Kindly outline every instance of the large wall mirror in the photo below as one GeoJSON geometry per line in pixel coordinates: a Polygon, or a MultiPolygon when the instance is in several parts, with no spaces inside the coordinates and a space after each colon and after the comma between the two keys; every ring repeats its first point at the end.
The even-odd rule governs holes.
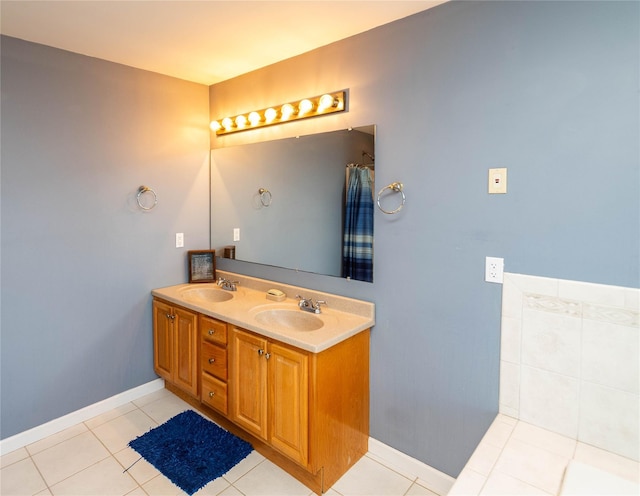
{"type": "Polygon", "coordinates": [[[363,127],[285,139],[220,148],[211,150],[211,231],[212,245],[217,255],[233,257],[238,260],[357,280],[373,281],[373,209],[375,140],[375,125],[363,127]]]}

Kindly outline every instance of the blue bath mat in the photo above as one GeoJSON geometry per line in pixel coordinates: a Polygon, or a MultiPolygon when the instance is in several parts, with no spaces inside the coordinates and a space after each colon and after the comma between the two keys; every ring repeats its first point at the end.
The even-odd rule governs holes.
{"type": "Polygon", "coordinates": [[[181,489],[191,495],[211,481],[225,474],[252,451],[252,446],[191,410],[187,410],[141,436],[129,442],[130,446],[181,489]]]}

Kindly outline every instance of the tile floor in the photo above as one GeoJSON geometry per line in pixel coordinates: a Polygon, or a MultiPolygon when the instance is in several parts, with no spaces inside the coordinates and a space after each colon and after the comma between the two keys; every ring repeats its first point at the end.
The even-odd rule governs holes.
{"type": "MultiPolygon", "coordinates": [[[[472,455],[447,496],[480,495],[529,495],[554,496],[560,491],[566,467],[573,460],[580,462],[636,484],[640,483],[640,464],[635,461],[575,440],[499,413],[472,455]]],[[[622,494],[611,491],[607,495],[622,494]]],[[[598,494],[596,491],[583,494],[598,494]]]]}
{"type": "MultiPolygon", "coordinates": [[[[129,441],[191,407],[167,390],[161,390],[1,457],[0,492],[3,496],[43,495],[114,496],[127,495],[172,496],[185,494],[128,446],[129,441]]],[[[213,481],[199,491],[196,495],[247,496],[312,496],[312,491],[255,451],[224,476],[213,481]]],[[[326,493],[331,496],[436,496],[433,492],[369,457],[365,456],[326,493]]]]}

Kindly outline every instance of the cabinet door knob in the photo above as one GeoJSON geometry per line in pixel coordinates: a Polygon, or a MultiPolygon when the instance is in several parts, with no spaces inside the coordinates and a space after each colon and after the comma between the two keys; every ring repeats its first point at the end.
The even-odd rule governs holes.
{"type": "Polygon", "coordinates": [[[209,364],[213,364],[215,362],[215,358],[209,358],[208,360],[209,364]]]}
{"type": "Polygon", "coordinates": [[[214,329],[209,329],[208,333],[209,335],[213,335],[215,331],[214,329]]]}
{"type": "Polygon", "coordinates": [[[210,398],[214,396],[215,393],[212,391],[211,392],[210,390],[209,395],[210,398]]]}
{"type": "Polygon", "coordinates": [[[265,357],[267,360],[270,359],[270,353],[267,353],[266,352],[265,357]]]}
{"type": "Polygon", "coordinates": [[[264,354],[264,350],[262,349],[258,349],[258,351],[257,351],[259,356],[262,356],[264,354]]]}

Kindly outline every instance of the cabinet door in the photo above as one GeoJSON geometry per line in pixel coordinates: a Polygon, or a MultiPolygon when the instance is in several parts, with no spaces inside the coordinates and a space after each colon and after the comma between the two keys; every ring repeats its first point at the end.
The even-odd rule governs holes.
{"type": "Polygon", "coordinates": [[[267,436],[267,390],[266,386],[267,372],[267,362],[265,358],[267,343],[265,339],[234,328],[231,333],[230,348],[229,392],[231,403],[231,419],[246,430],[266,440],[267,436]]]}
{"type": "Polygon", "coordinates": [[[309,392],[308,381],[308,355],[304,352],[300,351],[275,343],[270,343],[268,365],[269,399],[269,423],[270,441],[272,446],[305,467],[308,461],[308,444],[309,440],[308,417],[309,392]]]}
{"type": "Polygon", "coordinates": [[[199,363],[197,357],[198,347],[197,314],[179,307],[173,307],[175,318],[173,323],[175,338],[174,366],[173,382],[186,391],[194,395],[198,395],[198,369],[199,363]]]}
{"type": "Polygon", "coordinates": [[[172,326],[172,308],[168,305],[162,302],[155,300],[153,302],[153,321],[154,343],[154,370],[158,375],[166,380],[171,381],[172,375],[172,343],[173,333],[171,332],[172,326]]]}

